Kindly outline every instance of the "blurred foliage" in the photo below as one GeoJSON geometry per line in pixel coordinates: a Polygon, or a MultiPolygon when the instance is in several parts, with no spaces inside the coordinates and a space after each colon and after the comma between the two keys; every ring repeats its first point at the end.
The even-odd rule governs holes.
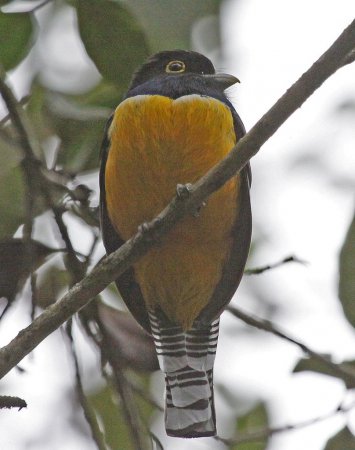
{"type": "Polygon", "coordinates": [[[89,401],[97,415],[99,416],[105,435],[106,442],[110,447],[111,449],[120,450],[134,450],[129,434],[129,430],[126,424],[120,408],[117,407],[117,402],[114,398],[115,394],[107,384],[103,389],[89,396],[89,401]]]}
{"type": "Polygon", "coordinates": [[[4,69],[8,70],[13,68],[19,64],[29,51],[34,38],[33,19],[28,13],[6,13],[0,12],[0,62],[4,69]]]}
{"type": "Polygon", "coordinates": [[[70,279],[69,275],[67,271],[55,265],[51,265],[42,273],[38,277],[36,287],[36,306],[44,309],[54,303],[58,298],[60,293],[67,289],[69,285],[70,279]]]}
{"type": "Polygon", "coordinates": [[[355,225],[355,214],[348,230],[340,255],[339,268],[339,297],[346,317],[353,327],[355,327],[355,309],[354,305],[355,295],[355,225]]]}
{"type": "Polygon", "coordinates": [[[5,298],[7,301],[7,305],[0,314],[0,318],[11,304],[17,294],[22,288],[29,275],[43,264],[47,256],[58,251],[57,249],[50,248],[37,241],[33,240],[29,242],[16,238],[10,238],[8,239],[0,240],[0,298],[5,298]]]}
{"type": "MultiPolygon", "coordinates": [[[[98,417],[104,429],[106,442],[112,450],[135,450],[130,437],[130,431],[126,423],[124,415],[122,411],[122,406],[117,399],[116,394],[111,385],[105,385],[102,389],[92,394],[88,397],[90,403],[98,417]]],[[[140,415],[145,421],[149,423],[149,420],[154,411],[154,407],[152,405],[136,396],[133,397],[140,415]]]]}
{"type": "Polygon", "coordinates": [[[78,22],[80,34],[88,54],[104,77],[118,85],[126,87],[134,70],[148,56],[149,51],[145,35],[138,21],[129,12],[120,2],[97,0],[78,0],[78,22]]]}
{"type": "Polygon", "coordinates": [[[22,199],[24,194],[21,169],[18,167],[13,167],[8,172],[0,174],[0,210],[5,218],[5,220],[0,220],[0,238],[13,235],[17,229],[24,221],[24,206],[19,199],[22,199]]]}
{"type": "Polygon", "coordinates": [[[144,28],[152,52],[170,49],[185,48],[191,48],[191,31],[199,22],[215,16],[216,18],[212,26],[209,22],[205,29],[201,30],[203,34],[200,38],[205,44],[209,43],[208,51],[218,50],[220,45],[220,38],[218,20],[219,10],[222,0],[179,0],[178,2],[171,0],[151,0],[148,2],[145,0],[129,0],[129,8],[135,13],[144,28]]]}
{"type": "Polygon", "coordinates": [[[293,371],[296,373],[304,371],[310,371],[320,373],[322,374],[339,378],[343,380],[348,388],[351,389],[355,387],[354,379],[355,371],[355,361],[345,361],[338,365],[339,369],[343,370],[350,375],[346,378],[345,374],[340,374],[331,367],[320,361],[313,358],[302,358],[296,365],[293,371]],[[353,374],[352,377],[350,374],[353,374]]]}
{"type": "MultiPolygon", "coordinates": [[[[259,403],[244,415],[237,418],[237,424],[236,430],[237,434],[237,437],[242,434],[245,435],[248,433],[253,433],[253,432],[268,428],[268,415],[266,407],[264,403],[259,403]]],[[[265,450],[267,447],[267,443],[268,439],[266,438],[258,441],[252,442],[241,443],[231,447],[231,450],[265,450]]]]}
{"type": "Polygon", "coordinates": [[[348,427],[345,427],[329,440],[324,450],[355,450],[355,437],[351,432],[348,427]]]}
{"type": "Polygon", "coordinates": [[[118,310],[100,302],[98,305],[98,313],[106,334],[111,346],[111,354],[114,359],[117,367],[124,368],[128,367],[140,371],[155,371],[159,369],[158,361],[155,350],[153,339],[143,328],[139,326],[132,316],[127,312],[118,310]]]}

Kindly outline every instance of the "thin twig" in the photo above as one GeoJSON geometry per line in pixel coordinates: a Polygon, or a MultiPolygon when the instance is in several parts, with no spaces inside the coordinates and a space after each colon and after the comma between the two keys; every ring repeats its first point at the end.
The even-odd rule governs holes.
{"type": "Polygon", "coordinates": [[[66,268],[72,277],[72,282],[69,284],[73,285],[84,277],[86,272],[84,265],[80,261],[70,239],[68,230],[63,220],[63,216],[65,209],[58,206],[52,206],[52,211],[54,215],[55,221],[59,230],[62,239],[66,248],[67,253],[65,263],[66,268]]]}
{"type": "Polygon", "coordinates": [[[76,390],[78,397],[79,402],[83,411],[85,418],[90,428],[92,437],[96,445],[99,450],[108,450],[105,441],[105,437],[101,431],[96,419],[95,414],[92,410],[86,397],[84,391],[81,379],[78,357],[76,352],[72,334],[72,321],[70,320],[67,324],[66,329],[66,333],[68,337],[70,345],[71,352],[74,364],[76,385],[76,390]]]}
{"type": "Polygon", "coordinates": [[[103,374],[106,379],[113,387],[121,401],[122,411],[130,436],[132,444],[135,450],[147,450],[148,440],[147,438],[148,432],[145,432],[145,428],[142,422],[130,384],[126,379],[117,359],[113,356],[114,349],[98,316],[97,311],[96,303],[93,303],[82,310],[80,316],[82,324],[89,337],[91,337],[100,350],[103,365],[108,362],[112,370],[112,376],[108,375],[107,371],[103,370],[103,374]],[[95,331],[89,326],[93,321],[96,326],[95,331]]]}
{"type": "Polygon", "coordinates": [[[308,263],[307,262],[298,258],[298,257],[292,255],[282,259],[282,260],[273,264],[263,266],[254,268],[247,269],[244,271],[244,275],[257,275],[269,270],[271,270],[279,267],[285,264],[292,262],[303,264],[303,265],[308,263]]]}
{"type": "Polygon", "coordinates": [[[37,303],[38,298],[37,293],[37,284],[36,286],[37,280],[37,276],[35,272],[32,272],[30,275],[31,296],[31,311],[30,318],[31,316],[31,321],[33,321],[35,317],[36,308],[38,301],[37,303]]]}
{"type": "Polygon", "coordinates": [[[38,148],[38,143],[34,137],[32,131],[29,126],[27,118],[23,111],[23,108],[13,95],[12,91],[5,81],[6,77],[6,73],[0,64],[0,89],[1,95],[5,103],[15,129],[16,129],[20,140],[20,144],[26,158],[32,160],[36,160],[35,154],[36,155],[38,148]]]}
{"type": "Polygon", "coordinates": [[[336,364],[324,356],[316,352],[301,342],[289,336],[289,335],[282,331],[273,324],[270,321],[258,318],[253,315],[248,314],[233,306],[229,305],[226,310],[249,325],[259,329],[273,334],[299,347],[303,352],[308,354],[311,357],[320,362],[330,369],[333,374],[344,381],[349,386],[355,387],[355,373],[336,364]]]}
{"type": "Polygon", "coordinates": [[[292,424],[287,424],[282,426],[270,428],[266,428],[258,430],[243,434],[235,438],[229,439],[216,436],[215,439],[223,443],[228,446],[234,446],[242,444],[251,442],[262,441],[276,434],[285,432],[292,431],[310,426],[326,420],[333,417],[339,413],[345,413],[349,411],[355,407],[355,402],[346,406],[341,403],[337,408],[321,416],[320,416],[300,422],[292,424]]]}
{"type": "MultiPolygon", "coordinates": [[[[4,127],[4,126],[7,122],[11,120],[11,114],[6,114],[0,121],[0,128],[4,127]]],[[[29,101],[30,97],[31,96],[25,95],[27,96],[22,97],[18,102],[22,107],[29,101]]]]}
{"type": "Polygon", "coordinates": [[[33,13],[40,9],[49,3],[53,1],[54,0],[44,0],[43,2],[32,8],[31,12],[33,13]]]}
{"type": "MultiPolygon", "coordinates": [[[[343,32],[328,50],[300,78],[275,104],[237,144],[225,158],[192,186],[190,195],[183,200],[177,196],[148,226],[156,238],[160,238],[173,228],[184,216],[196,210],[210,194],[218,189],[229,179],[245,166],[251,157],[255,155],[260,148],[293,113],[336,71],[343,65],[343,60],[355,46],[355,19],[343,32]]],[[[51,333],[54,331],[72,315],[83,307],[92,299],[136,261],[153,246],[154,242],[146,233],[139,233],[106,258],[92,270],[91,274],[70,289],[61,300],[49,307],[25,329],[21,330],[17,337],[0,350],[0,378],[6,374],[51,333]]]]}
{"type": "Polygon", "coordinates": [[[135,450],[147,450],[148,440],[146,435],[143,430],[144,427],[137,409],[135,400],[131,389],[125,378],[121,368],[116,366],[113,367],[113,377],[115,388],[122,402],[122,409],[130,434],[131,440],[135,450]]]}

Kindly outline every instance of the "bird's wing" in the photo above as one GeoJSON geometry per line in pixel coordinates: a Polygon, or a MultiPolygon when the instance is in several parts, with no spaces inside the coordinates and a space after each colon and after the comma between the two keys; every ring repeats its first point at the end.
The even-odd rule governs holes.
{"type": "MultiPolygon", "coordinates": [[[[240,283],[249,251],[251,238],[252,222],[250,200],[251,170],[249,162],[240,172],[240,189],[238,197],[238,212],[236,220],[232,230],[233,242],[229,257],[225,264],[221,278],[213,293],[209,302],[201,312],[196,321],[202,325],[210,323],[218,317],[223,311],[232,298],[240,283]]],[[[238,140],[244,136],[245,130],[243,123],[231,104],[229,104],[233,115],[235,132],[238,140]]]]}

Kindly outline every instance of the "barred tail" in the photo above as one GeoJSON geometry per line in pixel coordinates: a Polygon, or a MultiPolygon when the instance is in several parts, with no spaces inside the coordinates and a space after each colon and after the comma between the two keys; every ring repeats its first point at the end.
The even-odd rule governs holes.
{"type": "Polygon", "coordinates": [[[159,362],[161,370],[165,373],[166,391],[165,425],[167,434],[171,436],[188,438],[214,436],[216,431],[213,391],[213,367],[217,345],[219,326],[219,320],[214,321],[211,325],[200,328],[194,327],[187,331],[183,331],[181,327],[169,323],[150,312],[149,316],[159,362]]]}

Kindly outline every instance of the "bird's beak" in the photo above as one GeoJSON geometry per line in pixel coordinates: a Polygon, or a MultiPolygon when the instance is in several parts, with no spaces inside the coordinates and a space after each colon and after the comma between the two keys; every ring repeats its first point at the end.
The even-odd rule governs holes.
{"type": "Polygon", "coordinates": [[[232,75],[224,73],[219,73],[215,74],[205,74],[204,77],[205,79],[209,80],[215,85],[222,90],[224,90],[237,83],[240,83],[240,80],[236,77],[232,75]]]}

